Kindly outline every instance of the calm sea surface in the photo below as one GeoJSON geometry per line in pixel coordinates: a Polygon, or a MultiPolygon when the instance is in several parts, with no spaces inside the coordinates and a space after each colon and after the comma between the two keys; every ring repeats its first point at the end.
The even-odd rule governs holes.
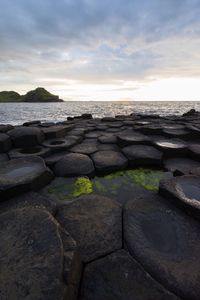
{"type": "Polygon", "coordinates": [[[156,102],[97,102],[95,101],[87,102],[67,101],[69,102],[57,103],[0,103],[0,124],[12,124],[14,125],[21,124],[26,121],[40,120],[43,121],[61,121],[65,120],[69,116],[76,116],[85,113],[92,113],[94,117],[113,116],[120,114],[142,113],[149,114],[153,114],[168,115],[177,114],[179,115],[193,108],[200,111],[200,102],[156,102]]]}

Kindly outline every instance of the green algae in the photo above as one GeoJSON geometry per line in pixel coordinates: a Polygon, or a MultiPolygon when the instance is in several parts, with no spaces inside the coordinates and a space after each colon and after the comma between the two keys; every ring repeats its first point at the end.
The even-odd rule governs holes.
{"type": "Polygon", "coordinates": [[[75,182],[73,186],[73,188],[71,194],[68,196],[72,198],[78,197],[84,194],[89,194],[93,192],[93,184],[91,180],[89,178],[85,177],[79,177],[75,182]]]}
{"type": "Polygon", "coordinates": [[[95,177],[94,179],[90,179],[86,177],[70,178],[55,179],[53,183],[46,189],[47,193],[55,198],[62,200],[70,200],[80,196],[89,194],[94,193],[105,196],[121,200],[122,199],[132,198],[135,192],[139,189],[145,189],[151,191],[157,191],[159,187],[159,183],[162,178],[168,174],[161,170],[146,169],[140,168],[138,169],[128,170],[116,172],[110,174],[103,177],[95,177]]]}

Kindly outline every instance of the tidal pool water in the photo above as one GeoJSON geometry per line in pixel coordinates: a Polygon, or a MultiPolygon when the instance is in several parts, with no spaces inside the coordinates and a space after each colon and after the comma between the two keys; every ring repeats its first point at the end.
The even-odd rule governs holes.
{"type": "Polygon", "coordinates": [[[171,173],[165,172],[161,170],[157,170],[145,169],[140,168],[138,169],[121,171],[117,172],[101,177],[95,177],[94,179],[90,179],[86,177],[68,178],[56,178],[51,184],[44,188],[43,193],[57,200],[68,200],[73,199],[80,196],[93,193],[112,198],[114,198],[119,201],[122,202],[133,197],[135,191],[143,191],[147,190],[154,191],[158,190],[160,180],[165,177],[172,177],[171,173]]]}

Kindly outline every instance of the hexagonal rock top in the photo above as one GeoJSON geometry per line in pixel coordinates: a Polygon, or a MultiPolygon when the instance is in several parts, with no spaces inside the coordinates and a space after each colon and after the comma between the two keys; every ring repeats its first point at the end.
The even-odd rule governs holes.
{"type": "Polygon", "coordinates": [[[190,217],[179,209],[165,201],[157,195],[151,194],[135,198],[131,201],[127,202],[124,213],[124,237],[126,246],[133,257],[142,264],[147,271],[165,287],[177,295],[184,299],[196,300],[200,300],[200,287],[199,283],[200,273],[200,262],[199,258],[200,244],[200,223],[190,217]]]}
{"type": "Polygon", "coordinates": [[[185,176],[180,176],[173,178],[169,179],[161,180],[159,189],[159,193],[164,196],[166,197],[176,205],[181,207],[194,216],[200,218],[200,176],[187,175],[185,176]]]}
{"type": "Polygon", "coordinates": [[[81,292],[80,300],[100,300],[104,299],[115,300],[117,299],[122,300],[160,300],[176,300],[180,299],[168,291],[148,274],[139,263],[138,263],[124,250],[120,250],[107,256],[106,257],[93,262],[87,265],[83,274],[83,278],[81,292]]]}
{"type": "Polygon", "coordinates": [[[11,141],[10,137],[6,134],[2,133],[0,133],[0,153],[6,152],[10,150],[11,146],[11,141]]]}
{"type": "Polygon", "coordinates": [[[128,163],[128,161],[127,159],[122,153],[114,151],[98,151],[91,156],[95,166],[95,168],[98,174],[102,175],[113,171],[123,170],[127,167],[128,163]]]}
{"type": "Polygon", "coordinates": [[[186,158],[169,158],[171,159],[164,160],[164,168],[168,171],[173,172],[171,173],[175,173],[178,175],[182,175],[191,173],[192,170],[197,168],[200,167],[200,162],[198,162],[194,160],[186,158]]]}
{"type": "Polygon", "coordinates": [[[160,166],[161,164],[162,156],[162,152],[151,146],[135,145],[131,146],[124,147],[122,151],[127,158],[128,158],[129,164],[131,167],[144,166],[160,166]]]}
{"type": "Polygon", "coordinates": [[[75,240],[78,244],[83,261],[88,262],[109,253],[119,249],[122,247],[122,222],[121,217],[122,213],[121,206],[114,200],[104,197],[96,195],[87,195],[89,196],[84,196],[64,204],[58,207],[58,211],[56,215],[56,218],[63,228],[65,228],[75,240]]]}
{"type": "Polygon", "coordinates": [[[30,127],[20,126],[22,127],[17,127],[9,131],[8,134],[11,138],[15,147],[18,148],[22,148],[34,146],[43,142],[44,138],[44,135],[40,129],[35,127],[30,127]]]}
{"type": "Polygon", "coordinates": [[[31,190],[35,191],[47,184],[53,179],[53,173],[46,167],[42,158],[38,157],[31,157],[27,158],[22,158],[8,161],[1,164],[0,173],[0,199],[3,200],[27,191],[31,190]]]}
{"type": "Polygon", "coordinates": [[[158,139],[154,141],[155,146],[160,150],[164,152],[164,156],[167,157],[182,156],[187,154],[187,144],[183,141],[179,139],[158,139]]]}
{"type": "Polygon", "coordinates": [[[150,139],[146,136],[142,134],[135,132],[122,132],[124,133],[120,134],[117,136],[118,144],[123,147],[125,146],[134,145],[139,145],[137,144],[144,145],[149,145],[151,143],[150,139]]]}
{"type": "Polygon", "coordinates": [[[56,221],[47,211],[39,209],[22,209],[12,210],[6,213],[0,215],[0,270],[0,299],[19,300],[27,299],[32,300],[46,299],[51,300],[76,299],[79,283],[79,278],[81,270],[81,266],[78,254],[76,248],[76,243],[59,225],[56,221]]]}
{"type": "Polygon", "coordinates": [[[76,145],[70,149],[71,152],[84,154],[89,155],[97,151],[98,149],[96,144],[83,142],[81,143],[77,145],[76,145]]]}
{"type": "Polygon", "coordinates": [[[87,155],[76,153],[71,153],[67,154],[56,163],[54,167],[54,171],[57,177],[58,176],[63,177],[84,176],[93,177],[95,173],[95,171],[94,166],[92,161],[87,155]]]}

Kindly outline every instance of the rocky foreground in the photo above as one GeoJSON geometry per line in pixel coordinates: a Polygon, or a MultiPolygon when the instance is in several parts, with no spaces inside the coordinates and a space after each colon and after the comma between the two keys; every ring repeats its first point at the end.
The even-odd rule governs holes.
{"type": "Polygon", "coordinates": [[[167,300],[171,299],[200,300],[200,294],[200,152],[200,113],[193,110],[182,116],[161,117],[153,115],[141,115],[117,116],[113,118],[94,119],[88,114],[66,120],[58,124],[35,121],[26,123],[22,126],[0,125],[0,300],[76,300],[167,300]],[[76,198],[61,201],[58,194],[48,195],[45,190],[58,180],[66,180],[66,184],[73,177],[81,177],[91,179],[127,169],[135,169],[140,167],[163,170],[169,175],[161,179],[158,192],[154,190],[147,184],[142,188],[132,188],[127,195],[122,193],[113,198],[94,193],[88,189],[76,198]]]}

